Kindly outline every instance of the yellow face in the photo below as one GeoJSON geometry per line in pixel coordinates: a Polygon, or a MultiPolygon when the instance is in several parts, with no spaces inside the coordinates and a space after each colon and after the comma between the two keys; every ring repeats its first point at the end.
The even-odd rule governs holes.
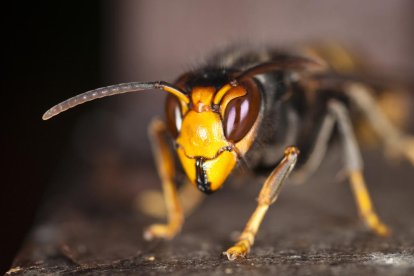
{"type": "Polygon", "coordinates": [[[211,111],[197,112],[190,110],[183,119],[181,130],[177,140],[177,152],[184,169],[191,182],[197,185],[200,190],[204,192],[216,191],[220,187],[233,169],[237,161],[237,154],[231,150],[232,146],[225,138],[221,121],[219,115],[211,111]]]}
{"type": "MultiPolygon", "coordinates": [[[[177,116],[173,122],[177,128],[176,139],[177,153],[186,174],[191,182],[200,190],[205,193],[211,193],[219,189],[223,184],[236,165],[239,157],[247,151],[253,140],[256,129],[258,119],[255,121],[253,126],[243,135],[243,139],[236,141],[229,139],[229,134],[234,132],[234,130],[229,130],[231,121],[226,129],[224,117],[228,116],[226,112],[226,107],[233,100],[246,95],[246,90],[241,87],[236,88],[226,87],[225,90],[231,90],[230,93],[222,93],[219,96],[221,90],[216,91],[214,87],[195,87],[191,92],[191,104],[179,103],[182,115],[177,122],[177,116]],[[214,102],[220,102],[220,104],[215,105],[214,102]],[[214,110],[213,106],[219,107],[214,110]]],[[[171,109],[172,117],[176,116],[177,109],[171,109]]]]}

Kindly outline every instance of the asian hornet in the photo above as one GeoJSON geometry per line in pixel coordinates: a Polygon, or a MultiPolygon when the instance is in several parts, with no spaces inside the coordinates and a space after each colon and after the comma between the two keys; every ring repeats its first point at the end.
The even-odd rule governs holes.
{"type": "Polygon", "coordinates": [[[353,191],[360,216],[370,230],[381,236],[386,236],[391,232],[377,215],[370,198],[363,175],[363,163],[360,152],[357,128],[361,121],[365,122],[365,129],[370,129],[382,143],[387,150],[408,160],[414,165],[414,139],[405,134],[383,110],[379,100],[391,88],[384,84],[373,84],[358,77],[361,68],[359,61],[338,45],[331,44],[314,47],[304,47],[299,51],[235,49],[227,50],[213,56],[208,65],[181,75],[173,84],[162,81],[125,83],[92,90],[71,98],[53,107],[44,114],[42,119],[46,120],[73,107],[95,99],[125,93],[149,90],[160,90],[168,93],[165,106],[166,122],[157,119],[152,122],[149,129],[157,168],[162,184],[167,211],[168,223],[151,225],[143,234],[146,239],[160,238],[171,239],[181,230],[185,211],[179,200],[179,192],[174,182],[175,170],[173,154],[167,139],[173,139],[174,149],[190,183],[204,194],[210,194],[220,189],[233,170],[241,163],[246,164],[253,170],[268,168],[269,172],[257,199],[258,203],[237,242],[223,253],[231,260],[245,257],[251,248],[260,225],[270,205],[275,202],[285,181],[295,168],[292,176],[303,181],[317,169],[333,141],[338,141],[342,146],[342,156],[345,170],[353,191]]]}

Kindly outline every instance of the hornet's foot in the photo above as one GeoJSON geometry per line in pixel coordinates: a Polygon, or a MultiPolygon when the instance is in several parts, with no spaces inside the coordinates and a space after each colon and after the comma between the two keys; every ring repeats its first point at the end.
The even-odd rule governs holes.
{"type": "Polygon", "coordinates": [[[246,256],[250,250],[250,245],[248,241],[247,240],[243,240],[241,241],[240,241],[233,246],[228,249],[227,251],[223,252],[223,255],[226,255],[228,259],[228,260],[233,261],[238,259],[242,259],[246,257],[246,256]]]}
{"type": "Polygon", "coordinates": [[[391,232],[390,228],[380,220],[378,216],[374,213],[372,212],[362,216],[365,223],[370,229],[372,231],[377,235],[383,237],[385,237],[390,236],[391,232]]]}
{"type": "Polygon", "coordinates": [[[162,239],[169,240],[175,237],[177,233],[178,233],[180,229],[173,225],[167,224],[154,224],[150,226],[145,230],[143,235],[145,240],[149,241],[155,239],[162,239]]]}

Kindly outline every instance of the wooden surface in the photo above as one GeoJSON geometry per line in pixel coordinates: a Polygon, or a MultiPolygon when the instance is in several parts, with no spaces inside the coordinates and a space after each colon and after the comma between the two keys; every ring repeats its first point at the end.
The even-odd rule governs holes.
{"type": "MultiPolygon", "coordinates": [[[[133,211],[131,198],[125,197],[125,204],[119,204],[119,200],[109,200],[111,194],[104,196],[100,193],[84,192],[81,184],[77,191],[52,199],[45,205],[37,223],[8,273],[14,275],[22,274],[33,275],[45,273],[81,273],[89,275],[122,275],[126,274],[143,275],[156,275],[160,274],[185,275],[191,274],[204,275],[273,275],[278,274],[289,275],[414,275],[414,171],[410,165],[403,162],[396,166],[389,166],[383,159],[381,153],[369,153],[365,155],[367,181],[381,218],[393,228],[394,234],[389,238],[379,238],[368,232],[358,219],[349,185],[344,181],[339,180],[335,172],[337,158],[323,165],[322,172],[303,185],[287,185],[275,205],[271,207],[260,230],[253,250],[245,260],[230,262],[221,255],[241,229],[255,206],[255,198],[260,186],[257,181],[249,184],[229,185],[210,197],[188,218],[181,234],[169,242],[160,241],[146,242],[142,239],[142,228],[158,220],[133,211]]],[[[154,171],[146,168],[136,169],[122,170],[124,176],[137,175],[134,185],[158,188],[159,184],[154,171]]],[[[113,196],[120,196],[114,189],[113,196]]]]}

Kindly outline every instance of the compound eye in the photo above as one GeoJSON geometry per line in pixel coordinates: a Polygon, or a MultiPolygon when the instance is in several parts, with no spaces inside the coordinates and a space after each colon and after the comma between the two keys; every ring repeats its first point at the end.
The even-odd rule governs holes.
{"type": "Polygon", "coordinates": [[[166,117],[167,125],[168,129],[173,136],[174,138],[178,137],[178,134],[181,128],[183,117],[180,103],[178,99],[174,96],[172,95],[168,95],[166,101],[165,110],[166,108],[166,117]]]}
{"type": "Polygon", "coordinates": [[[237,142],[244,138],[253,126],[258,116],[260,108],[260,94],[257,89],[256,85],[249,83],[248,87],[244,86],[247,92],[245,96],[238,97],[230,101],[225,108],[224,118],[223,122],[224,132],[227,139],[233,142],[237,142]],[[255,90],[249,90],[249,88],[253,89],[255,90]]]}

